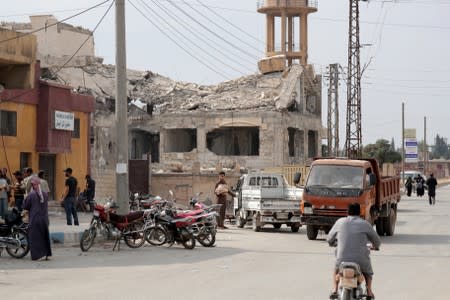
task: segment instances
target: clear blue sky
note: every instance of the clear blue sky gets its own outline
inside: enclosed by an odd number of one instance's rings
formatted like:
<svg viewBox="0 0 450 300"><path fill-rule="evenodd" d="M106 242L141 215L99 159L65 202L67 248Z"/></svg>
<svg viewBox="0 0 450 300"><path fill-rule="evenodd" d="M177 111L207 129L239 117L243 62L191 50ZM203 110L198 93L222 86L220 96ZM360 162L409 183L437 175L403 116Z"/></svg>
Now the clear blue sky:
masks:
<svg viewBox="0 0 450 300"><path fill-rule="evenodd" d="M401 103L406 102L406 128L416 128L419 141L423 138L424 115L427 117L428 143L432 144L435 134L450 138L450 0L395 0L391 1L373 0L368 3L361 3L361 43L373 45L362 49L361 54L362 64L372 61L364 75L362 95L363 144L372 143L379 138L394 139L400 147L401 129ZM257 71L256 63L264 51L265 19L263 15L256 13L256 0L186 0L192 8L181 0L145 0L146 7L141 0L131 0L150 19L175 41L172 41L160 31L127 2L127 59L129 68L152 71L179 80L208 84L234 78ZM309 17L309 62L314 64L318 73L324 73L327 64L339 62L345 68L347 64L348 0L319 0L319 11ZM102 1L85 0L35 1L15 0L2 7L0 21L28 21L27 15L53 13L59 20ZM114 63L114 14L112 10L95 33L96 54L104 58L106 63ZM93 29L106 9L106 5L73 19L67 23ZM340 129L341 142L345 141L345 126L346 100L345 84L342 80L340 94ZM323 100L323 124L326 124L326 86L324 81ZM198 62L195 58L213 65L214 72ZM173 42L184 46L189 55ZM169 24L180 33L173 33ZM208 39L208 44L203 43L202 39ZM163 16L167 23L157 16ZM195 35L185 28L191 28Z"/></svg>

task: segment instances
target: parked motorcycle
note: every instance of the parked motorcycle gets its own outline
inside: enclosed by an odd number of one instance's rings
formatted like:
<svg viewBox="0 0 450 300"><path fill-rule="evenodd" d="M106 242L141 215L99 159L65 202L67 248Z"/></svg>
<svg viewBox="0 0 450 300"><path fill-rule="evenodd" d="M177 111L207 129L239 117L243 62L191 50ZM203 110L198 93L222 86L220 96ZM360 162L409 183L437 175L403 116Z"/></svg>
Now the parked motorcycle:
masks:
<svg viewBox="0 0 450 300"><path fill-rule="evenodd" d="M194 209L193 214L197 214L198 218L197 219L198 221L192 225L194 235L198 242L205 247L210 247L214 246L216 238L217 228L217 218L218 214L217 212L220 208L220 204L208 206L198 201L198 197L201 193L197 193L190 201L190 206ZM200 211L202 213L197 213Z"/></svg>
<svg viewBox="0 0 450 300"><path fill-rule="evenodd" d="M181 217L176 214L176 210L172 208L165 208L160 211L156 212L153 217L154 219L154 225L145 230L145 240L151 244L159 246L167 243L171 246L175 243L182 244L187 249L191 249L195 248L195 239L191 225L197 222L197 218L194 216Z"/></svg>
<svg viewBox="0 0 450 300"><path fill-rule="evenodd" d="M17 208L13 208L13 210L6 215L5 218L6 224L0 224L0 250L4 247L9 255L15 258L22 258L27 255L30 249L29 244L27 232L27 224L23 223L21 215Z"/></svg>
<svg viewBox="0 0 450 300"><path fill-rule="evenodd" d="M114 252L116 246L119 245L121 239L123 239L128 247L133 248L139 248L145 243L144 234L144 211L140 211L132 212L126 215L119 215L115 213L116 207L114 203L108 202L106 205L100 205L96 204L94 207L93 216L89 228L83 232L80 242L80 249L85 252L91 248L98 233L108 239L117 239L113 249Z"/></svg>

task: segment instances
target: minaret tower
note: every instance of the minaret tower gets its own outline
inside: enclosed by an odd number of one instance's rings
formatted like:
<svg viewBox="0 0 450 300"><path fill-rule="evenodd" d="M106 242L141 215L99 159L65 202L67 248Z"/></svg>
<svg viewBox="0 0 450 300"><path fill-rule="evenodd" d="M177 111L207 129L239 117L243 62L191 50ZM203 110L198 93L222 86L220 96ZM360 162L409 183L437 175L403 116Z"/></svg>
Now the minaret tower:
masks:
<svg viewBox="0 0 450 300"><path fill-rule="evenodd" d="M266 58L260 61L259 65L261 72L266 73L276 71L283 65L282 70L286 65L290 66L293 63L299 63L304 66L307 66L308 52L308 15L317 11L318 0L258 0L258 12L266 14ZM279 28L279 31L276 35L275 28Z"/></svg>

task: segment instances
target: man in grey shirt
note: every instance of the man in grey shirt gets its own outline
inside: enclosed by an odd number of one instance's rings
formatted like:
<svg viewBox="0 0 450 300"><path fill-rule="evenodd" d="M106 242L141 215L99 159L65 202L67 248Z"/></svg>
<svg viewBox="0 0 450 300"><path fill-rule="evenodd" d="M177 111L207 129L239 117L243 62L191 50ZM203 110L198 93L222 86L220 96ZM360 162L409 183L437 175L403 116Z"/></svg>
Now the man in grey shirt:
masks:
<svg viewBox="0 0 450 300"><path fill-rule="evenodd" d="M360 205L357 203L351 203L348 208L348 217L340 218L334 225L328 235L327 241L331 247L337 244L335 269L333 276L333 283L334 289L330 299L337 298L337 293L338 283L336 277L341 262L353 262L359 264L366 281L368 299L375 299L371 288L373 272L370 259L370 251L367 244L371 243L373 249L379 249L381 241L377 234L370 223L360 217Z"/></svg>

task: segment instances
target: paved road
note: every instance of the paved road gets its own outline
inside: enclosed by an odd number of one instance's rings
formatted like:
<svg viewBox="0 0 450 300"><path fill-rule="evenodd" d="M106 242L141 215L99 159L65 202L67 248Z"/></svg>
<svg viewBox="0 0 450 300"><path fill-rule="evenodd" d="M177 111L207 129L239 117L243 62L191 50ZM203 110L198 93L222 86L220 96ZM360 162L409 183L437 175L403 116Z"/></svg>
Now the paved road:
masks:
<svg viewBox="0 0 450 300"><path fill-rule="evenodd" d="M78 247L54 247L54 260L47 262L31 262L28 257L22 260L15 260L4 254L0 258L0 277L1 299L153 299L157 298L168 299L327 299L330 288L330 274L333 262L333 249L328 247L323 240L307 241L304 227L295 235L286 228L281 232L271 229L256 234L250 228L242 229L233 228L219 232L216 248L199 247L190 251L177 246L170 248L163 247L159 248L149 246L134 250L123 245L120 252L111 252L110 245L96 245L87 254L81 253ZM395 237L384 237L381 251L372 254L375 273L374 289L378 299L450 299L450 217L450 187L439 188L436 207L429 207L425 198L403 197L399 211Z"/></svg>

